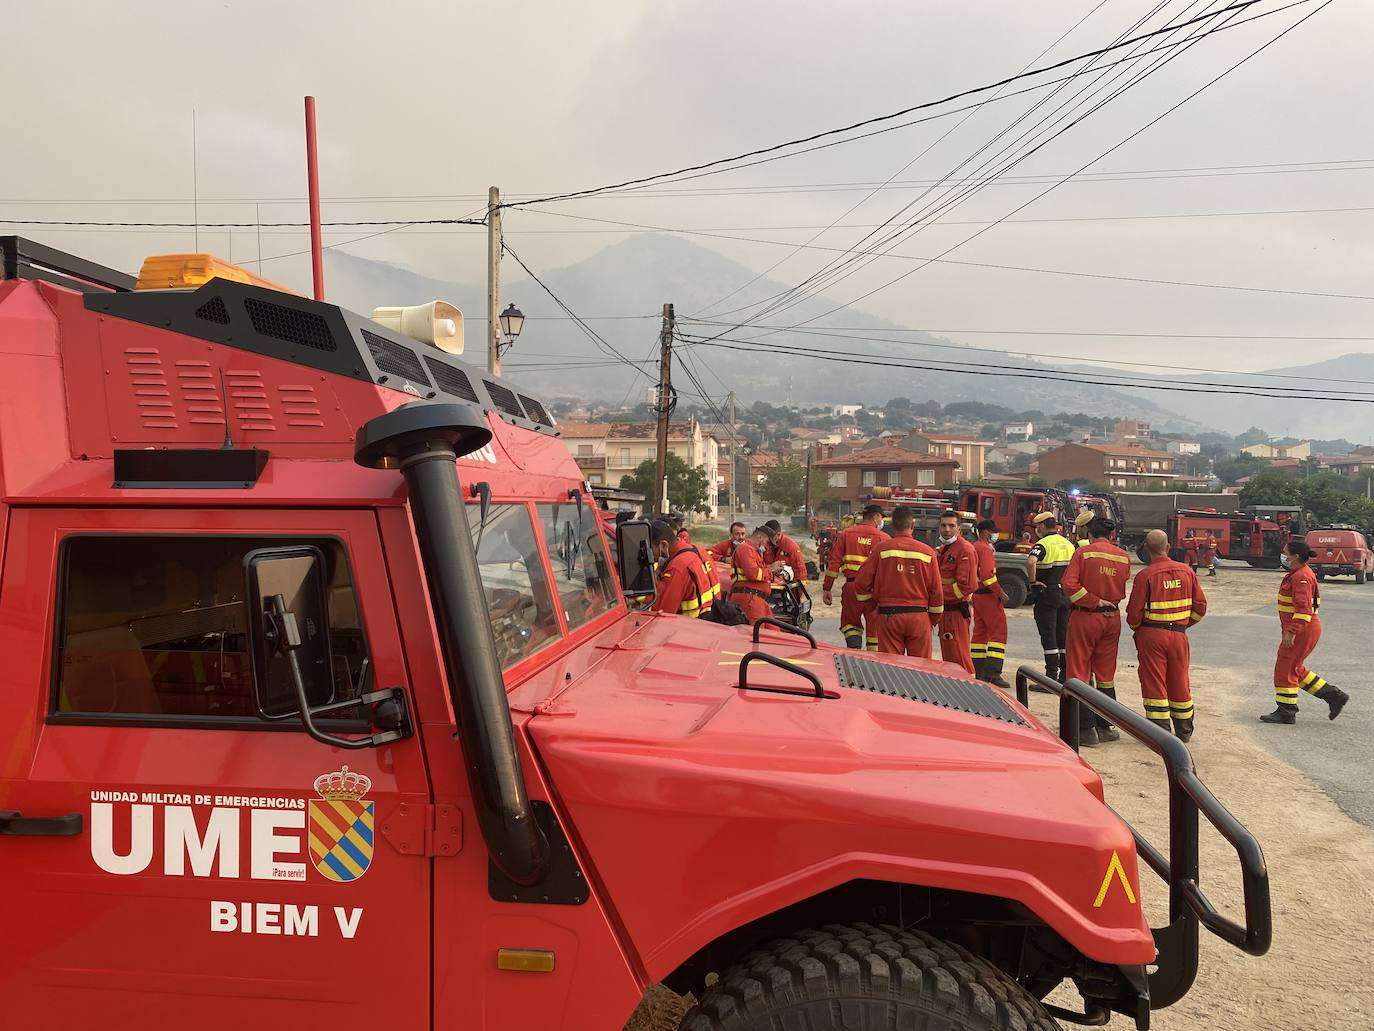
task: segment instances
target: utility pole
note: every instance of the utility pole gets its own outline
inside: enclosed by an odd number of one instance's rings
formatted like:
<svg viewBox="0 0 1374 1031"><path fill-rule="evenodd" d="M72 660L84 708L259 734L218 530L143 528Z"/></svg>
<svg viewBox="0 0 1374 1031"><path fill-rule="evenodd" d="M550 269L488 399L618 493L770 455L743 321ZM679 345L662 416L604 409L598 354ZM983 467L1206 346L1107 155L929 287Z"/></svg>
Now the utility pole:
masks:
<svg viewBox="0 0 1374 1031"><path fill-rule="evenodd" d="M658 414L654 511L659 515L666 515L669 511L666 482L666 459L668 451L669 422L672 409L671 362L674 325L674 306L670 302L663 306L660 340L660 374L656 410Z"/></svg>
<svg viewBox="0 0 1374 1031"><path fill-rule="evenodd" d="M500 297L501 222L499 188L494 186L489 189L487 216L488 240L487 341L488 345L488 371L494 375L501 374L499 309Z"/></svg>
<svg viewBox="0 0 1374 1031"><path fill-rule="evenodd" d="M732 521L735 519L738 507L738 497L736 488L738 464L738 444L736 434L736 399L734 391L729 391L726 402L727 429L730 435L731 447L730 478L730 517Z"/></svg>
<svg viewBox="0 0 1374 1031"><path fill-rule="evenodd" d="M811 514L811 481L812 459L812 449L809 445L806 452L806 461L804 483L804 518L809 529L809 522Z"/></svg>

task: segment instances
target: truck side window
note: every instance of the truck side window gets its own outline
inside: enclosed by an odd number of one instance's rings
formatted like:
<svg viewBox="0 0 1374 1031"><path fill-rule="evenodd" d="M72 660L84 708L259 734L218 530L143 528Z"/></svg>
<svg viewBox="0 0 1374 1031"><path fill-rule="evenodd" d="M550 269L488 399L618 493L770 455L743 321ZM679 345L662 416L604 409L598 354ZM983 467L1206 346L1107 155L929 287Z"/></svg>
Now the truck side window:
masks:
<svg viewBox="0 0 1374 1031"><path fill-rule="evenodd" d="M498 652L503 668L508 668L560 638L561 630L528 509L522 504L496 504L491 506L484 528L474 505L469 521Z"/></svg>
<svg viewBox="0 0 1374 1031"><path fill-rule="evenodd" d="M554 573L556 591L569 629L576 629L619 604L612 575L597 524L595 510L583 508L580 519L578 506L570 503L536 505Z"/></svg>
<svg viewBox="0 0 1374 1031"><path fill-rule="evenodd" d="M326 554L334 699L342 700L370 690L368 651L350 572L341 544L333 540L170 536L166 537L76 536L63 543L53 711L61 714L145 716L214 721L226 719L260 720L247 637L244 558L251 550L276 544L311 543ZM262 697L265 712L282 712L294 707L294 700L279 689ZM311 699L321 705L331 699Z"/></svg>
<svg viewBox="0 0 1374 1031"><path fill-rule="evenodd" d="M998 508L998 516L1007 516L1009 509L1009 499L1005 496L999 497Z"/></svg>

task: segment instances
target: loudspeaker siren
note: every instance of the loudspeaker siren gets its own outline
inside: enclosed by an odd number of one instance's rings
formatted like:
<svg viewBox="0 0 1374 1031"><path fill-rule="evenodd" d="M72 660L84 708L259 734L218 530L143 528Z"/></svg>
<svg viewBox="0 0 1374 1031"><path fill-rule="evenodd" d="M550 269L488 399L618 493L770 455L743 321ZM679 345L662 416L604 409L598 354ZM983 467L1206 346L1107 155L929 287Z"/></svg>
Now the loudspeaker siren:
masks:
<svg viewBox="0 0 1374 1031"><path fill-rule="evenodd" d="M377 307L372 311L372 319L382 325L413 339L453 355L462 355L464 348L464 317L457 307L445 301L437 300L422 305Z"/></svg>

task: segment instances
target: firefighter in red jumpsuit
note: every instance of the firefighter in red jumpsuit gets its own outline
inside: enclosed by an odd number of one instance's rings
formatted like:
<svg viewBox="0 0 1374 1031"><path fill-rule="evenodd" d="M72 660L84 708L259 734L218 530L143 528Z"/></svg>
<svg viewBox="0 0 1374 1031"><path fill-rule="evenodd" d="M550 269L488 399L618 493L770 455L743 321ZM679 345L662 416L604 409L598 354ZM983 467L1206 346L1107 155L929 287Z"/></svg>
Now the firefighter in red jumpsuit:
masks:
<svg viewBox="0 0 1374 1031"><path fill-rule="evenodd" d="M729 536L706 550L713 560L720 562L728 562L738 544L747 536L745 524L740 522L732 522L729 528Z"/></svg>
<svg viewBox="0 0 1374 1031"><path fill-rule="evenodd" d="M1320 608L1320 588L1308 563L1313 551L1302 539L1289 540L1281 557L1284 567L1289 570L1280 585L1277 599L1282 635L1276 661L1274 679L1276 699L1276 710L1259 718L1264 723L1291 725L1297 721L1299 690L1304 690L1327 703L1329 719L1335 720L1349 700L1347 693L1306 668L1305 660L1315 648L1321 636Z"/></svg>
<svg viewBox="0 0 1374 1031"><path fill-rule="evenodd" d="M806 565L800 545L782 531L780 523L775 518L762 524L769 532L769 540L762 553L765 562L775 574L785 565L792 568L795 579L804 581L806 577Z"/></svg>
<svg viewBox="0 0 1374 1031"><path fill-rule="evenodd" d="M970 644L971 601L978 587L977 574L978 560L972 544L961 535L960 515L954 511L948 510L941 513L938 522L940 571L943 590L943 611L940 622L940 647L942 660L962 666L968 673L975 673Z"/></svg>
<svg viewBox="0 0 1374 1031"><path fill-rule="evenodd" d="M1147 717L1167 729L1172 717L1173 731L1184 743L1193 736L1194 710L1189 678L1190 648L1186 630L1204 617L1207 603L1195 573L1189 566L1168 558L1169 538L1162 530L1152 530L1146 536L1145 547L1151 563L1137 573L1132 583L1126 619L1134 633L1143 701Z"/></svg>
<svg viewBox="0 0 1374 1031"><path fill-rule="evenodd" d="M937 555L929 546L913 538L914 514L907 508L898 508L892 518L893 537L875 546L859 572L856 584L856 599L870 611L876 608L878 652L930 658L932 625L938 625L943 614L943 591Z"/></svg>
<svg viewBox="0 0 1374 1031"><path fill-rule="evenodd" d="M659 576L656 595L652 607L653 611L678 614L697 619L709 612L719 591L719 583L713 571L707 571L701 552L693 546L681 546L675 532L667 522L655 519L650 530L656 556L667 561Z"/></svg>
<svg viewBox="0 0 1374 1031"><path fill-rule="evenodd" d="M1005 689L1011 686L1001 675L1005 658L1008 626L1004 605L1004 593L997 578L994 543L998 535L998 524L990 518L977 523L978 538L973 545L977 561L977 588L972 599L973 627L970 649L975 668L975 675L980 679Z"/></svg>
<svg viewBox="0 0 1374 1031"><path fill-rule="evenodd" d="M1130 555L1110 541L1116 525L1109 519L1095 516L1087 525L1087 541L1074 552L1062 580L1062 586L1071 606L1066 639L1066 676L1088 683L1094 677L1097 689L1115 700L1115 678L1121 629L1119 606L1126 595L1130 569ZM1118 739L1119 734L1111 723L1080 706L1080 744L1089 746Z"/></svg>
<svg viewBox="0 0 1374 1031"><path fill-rule="evenodd" d="M1201 566L1207 568L1209 577L1217 576L1216 569L1217 545L1216 535L1210 530L1206 530L1203 536L1199 551L1199 558Z"/></svg>
<svg viewBox="0 0 1374 1031"><path fill-rule="evenodd" d="M830 550L828 565L822 584L822 599L827 606L832 604L833 584L841 572L846 578L841 593L840 630L849 648L860 649L866 645L868 650L876 651L878 647L876 617L870 614L866 632L863 609L856 597L856 582L859 571L875 547L888 540L890 536L881 529L884 509L879 505L869 505L864 508L860 521L840 531Z"/></svg>
<svg viewBox="0 0 1374 1031"><path fill-rule="evenodd" d="M771 597L773 576L763 559L761 550L769 541L769 533L764 527L758 527L746 538L737 545L732 556L732 585L730 600L740 608L751 626L760 619L772 616Z"/></svg>

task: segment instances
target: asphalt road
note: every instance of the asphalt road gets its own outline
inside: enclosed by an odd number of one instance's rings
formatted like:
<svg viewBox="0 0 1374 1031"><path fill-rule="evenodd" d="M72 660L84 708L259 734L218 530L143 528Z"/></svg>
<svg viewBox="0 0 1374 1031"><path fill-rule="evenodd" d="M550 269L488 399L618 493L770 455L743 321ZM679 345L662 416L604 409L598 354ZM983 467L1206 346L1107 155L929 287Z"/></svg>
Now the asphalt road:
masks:
<svg viewBox="0 0 1374 1031"><path fill-rule="evenodd" d="M1370 693L1371 613L1374 609L1374 584L1356 586L1351 579L1343 578L1321 584L1322 637L1307 666L1349 693L1352 699L1335 722L1328 720L1326 704L1303 692L1297 725L1271 726L1258 723L1258 716L1274 709L1273 666L1279 635L1278 618L1272 606L1256 612L1208 617L1192 632L1194 661L1201 665L1227 667L1239 673L1252 688L1253 704L1229 716L1246 727L1254 739L1274 755L1309 775L1351 818L1374 828L1374 694ZM1272 580L1276 591L1280 576L1278 572L1246 569L1229 571L1221 575L1258 576ZM1284 796L1282 785L1275 785L1275 804L1282 804Z"/></svg>
<svg viewBox="0 0 1374 1031"><path fill-rule="evenodd" d="M1271 676L1280 629L1272 602L1258 611L1210 615L1191 632L1194 664L1233 670L1250 689L1238 711L1224 714L1273 755L1308 774L1351 818L1374 828L1374 691L1370 690L1374 628L1369 617L1374 610L1374 584L1358 586L1345 577L1322 584L1322 639L1307 665L1351 694L1352 699L1336 722L1328 720L1326 704L1304 693L1300 701L1300 715L1295 726L1271 726L1258 723L1258 716L1275 708ZM1008 653L1019 656L1036 656L1040 650L1033 623L1026 619L1010 619ZM1262 578L1278 587L1280 572L1228 565L1220 575ZM842 644L837 617L817 617L813 631L823 640ZM1133 646L1127 633L1122 642L1122 660L1135 661ZM1281 805L1285 797L1283 785L1275 785L1274 805ZM1205 684L1194 682L1199 696L1205 695Z"/></svg>

